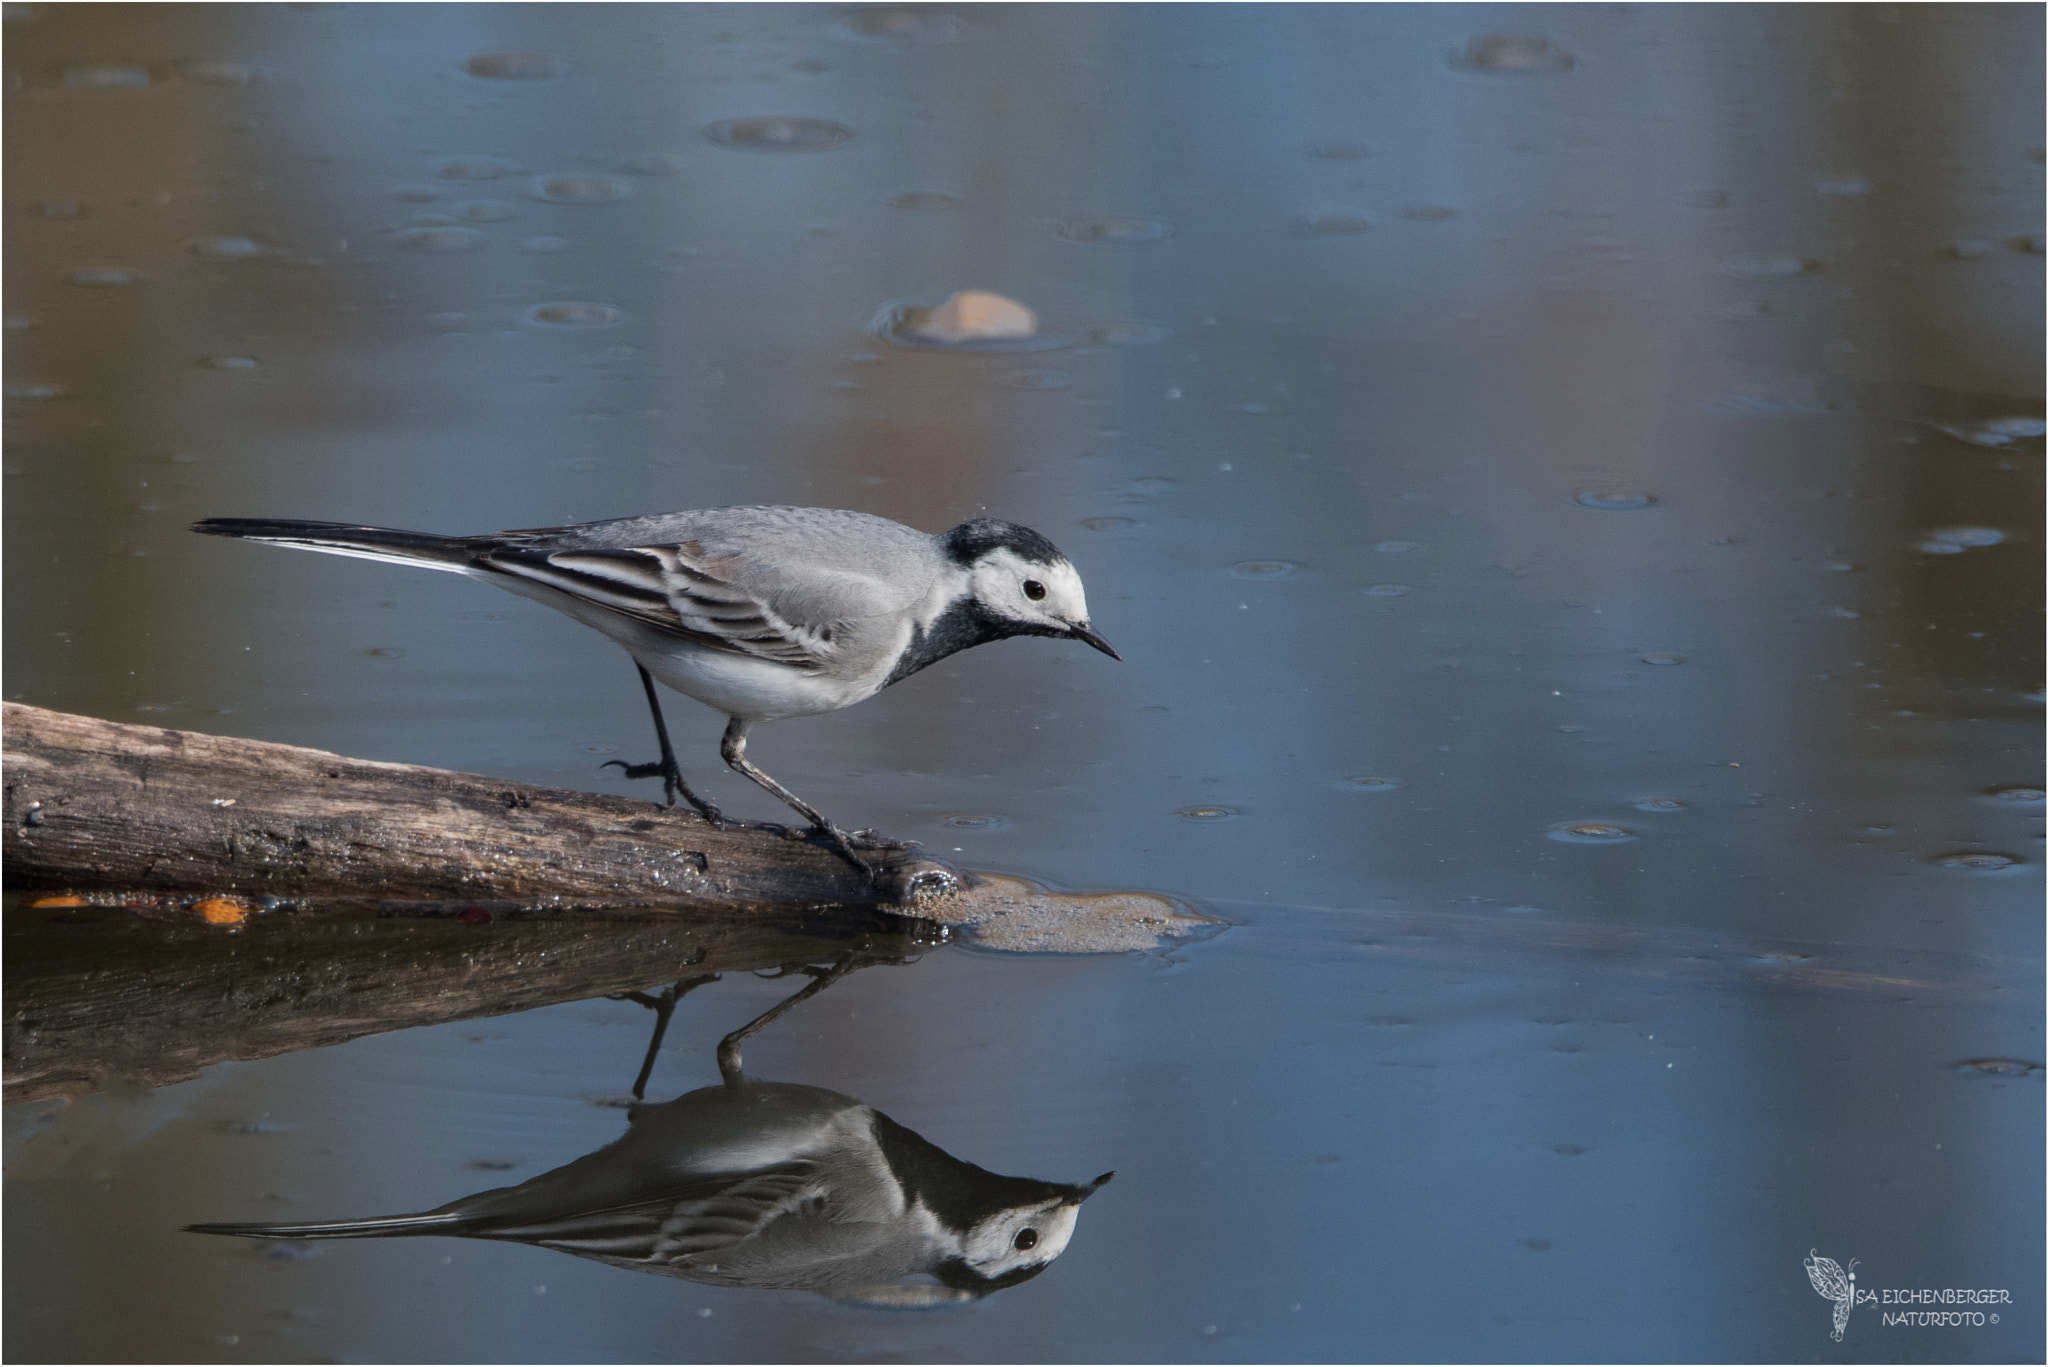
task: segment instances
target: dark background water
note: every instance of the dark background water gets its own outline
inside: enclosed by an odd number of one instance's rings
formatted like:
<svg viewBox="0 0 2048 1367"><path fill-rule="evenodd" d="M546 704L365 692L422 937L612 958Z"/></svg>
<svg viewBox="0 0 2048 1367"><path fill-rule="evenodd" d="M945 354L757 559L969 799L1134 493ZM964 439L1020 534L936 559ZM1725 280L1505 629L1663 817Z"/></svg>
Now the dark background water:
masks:
<svg viewBox="0 0 2048 1367"><path fill-rule="evenodd" d="M389 1214L530 1176L613 1139L647 1024L638 1007L599 1000L215 1069L188 1085L9 1108L6 1355L13 1360L2041 1360L2043 1107L2039 1072L1959 1064L2040 1060L2041 8L2021 5L628 7L24 5L7 9L6 696L55 708L580 787L646 792L595 766L650 749L627 661L585 628L467 581L190 537L196 516L286 515L464 532L757 500L862 508L935 531L984 510L1043 529L1078 563L1122 667L1079 646L1022 640L960 655L852 711L760 731L754 756L839 820L918 838L971 867L1191 896L1235 928L1174 955L1052 959L949 951L852 977L751 1046L757 1075L847 1091L984 1167L1070 1181L1119 1169L1046 1275L964 1311L909 1317L631 1275L540 1250L439 1239L323 1246L309 1259L176 1233L186 1221ZM883 305L978 286L1023 299L1069 346L1007 355L901 349L866 330ZM2009 1288L1998 1325L1907 1328L1859 1308L1839 1346L1800 1264L1810 1249L1857 1267L1863 1287ZM729 979L684 1003L651 1090L662 1097L711 1080L710 1044L788 986ZM669 710L692 781L746 816L780 814L715 762L716 717L684 701ZM707 127L766 115L835 122L853 136L813 151L721 145Z"/></svg>

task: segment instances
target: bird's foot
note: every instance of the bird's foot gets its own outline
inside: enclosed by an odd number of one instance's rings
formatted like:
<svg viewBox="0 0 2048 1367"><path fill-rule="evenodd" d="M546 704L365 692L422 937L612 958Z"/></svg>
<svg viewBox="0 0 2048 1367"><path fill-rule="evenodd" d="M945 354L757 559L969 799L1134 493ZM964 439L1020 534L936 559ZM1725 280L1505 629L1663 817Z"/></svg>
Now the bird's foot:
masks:
<svg viewBox="0 0 2048 1367"><path fill-rule="evenodd" d="M679 794L710 824L720 829L724 829L724 819L718 807L696 796L683 780L679 767L671 757L653 762L640 764L630 764L617 760L605 762L601 767L620 767L625 778L632 779L659 777L663 780L664 806L673 807Z"/></svg>
<svg viewBox="0 0 2048 1367"><path fill-rule="evenodd" d="M862 856L856 847L856 837L827 822L821 822L812 828L811 834L823 840L860 872L871 886L876 884L879 871L877 866Z"/></svg>

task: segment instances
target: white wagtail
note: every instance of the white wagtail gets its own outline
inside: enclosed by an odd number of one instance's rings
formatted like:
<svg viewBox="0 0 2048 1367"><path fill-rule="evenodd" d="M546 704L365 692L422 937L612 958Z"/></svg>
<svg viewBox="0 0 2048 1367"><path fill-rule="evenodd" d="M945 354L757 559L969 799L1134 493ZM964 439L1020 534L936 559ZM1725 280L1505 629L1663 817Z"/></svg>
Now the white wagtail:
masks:
<svg viewBox="0 0 2048 1367"><path fill-rule="evenodd" d="M524 1242L631 1269L720 1286L807 1290L848 1301L901 1306L971 1300L1035 1277L1066 1248L1081 1204L1115 1174L1078 1186L996 1175L950 1155L887 1116L845 1095L809 1086L749 1082L699 1089L665 1104L633 1107L627 1134L603 1149L516 1186L488 1190L415 1215L321 1223L198 1224L193 1232L271 1238L359 1238L440 1235Z"/></svg>
<svg viewBox="0 0 2048 1367"><path fill-rule="evenodd" d="M682 780L652 681L657 680L728 715L720 751L726 763L798 811L860 869L869 870L845 833L746 758L746 736L753 723L842 709L959 650L1016 635L1074 638L1120 659L1090 624L1080 575L1053 543L1025 526L984 517L933 536L878 516L843 510L743 505L473 536L447 536L323 522L227 518L195 522L196 532L468 574L559 609L620 643L635 659L654 718L662 758L646 765L620 765L629 777L661 776L670 806L678 792L709 821L720 822L719 809L696 796Z"/></svg>

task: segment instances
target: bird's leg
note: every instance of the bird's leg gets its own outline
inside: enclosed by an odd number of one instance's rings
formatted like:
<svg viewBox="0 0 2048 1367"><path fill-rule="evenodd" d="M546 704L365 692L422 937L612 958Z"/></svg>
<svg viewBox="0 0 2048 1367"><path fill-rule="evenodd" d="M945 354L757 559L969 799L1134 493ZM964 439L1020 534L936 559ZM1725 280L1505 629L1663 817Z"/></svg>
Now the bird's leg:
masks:
<svg viewBox="0 0 2048 1367"><path fill-rule="evenodd" d="M620 767L628 779L660 776L664 782L665 805L673 808L678 792L706 820L716 826L722 825L722 814L716 806L696 796L684 781L666 729L665 720L651 676L646 668L636 660L636 666L649 704L661 750L660 759L654 763L633 765L620 761L609 761L600 767Z"/></svg>
<svg viewBox="0 0 2048 1367"><path fill-rule="evenodd" d="M677 1002L696 988L719 980L719 974L705 974L677 981L656 995L635 991L616 994L610 999L633 1001L657 1012L655 1026L641 1067L632 1088L632 1093L636 1101L643 1100L646 1086Z"/></svg>
<svg viewBox="0 0 2048 1367"><path fill-rule="evenodd" d="M809 820L817 831L825 835L841 854L872 882L876 870L856 852L848 835L831 823L818 811L800 799L749 761L745 755L746 735L749 723L742 717L732 717L721 739L721 754L728 766L760 785Z"/></svg>
<svg viewBox="0 0 2048 1367"><path fill-rule="evenodd" d="M855 951L845 951L829 968L801 965L783 972L800 971L811 976L813 981L750 1022L725 1037L718 1046L716 1058L724 1084L730 1090L739 1090L744 1083L740 1045L792 1008L820 992L832 983L863 964L862 957Z"/></svg>

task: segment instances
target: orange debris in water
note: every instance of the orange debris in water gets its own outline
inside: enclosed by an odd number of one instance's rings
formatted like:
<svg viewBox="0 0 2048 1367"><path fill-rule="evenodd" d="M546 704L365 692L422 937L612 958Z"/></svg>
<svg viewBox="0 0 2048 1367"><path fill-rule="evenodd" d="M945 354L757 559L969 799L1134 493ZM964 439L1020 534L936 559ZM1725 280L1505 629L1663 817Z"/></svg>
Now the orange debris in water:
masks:
<svg viewBox="0 0 2048 1367"><path fill-rule="evenodd" d="M72 907L82 907L87 905L84 899L76 896L66 895L58 895L40 898L30 903L31 908Z"/></svg>
<svg viewBox="0 0 2048 1367"><path fill-rule="evenodd" d="M219 925L241 925L248 917L251 911L246 906L227 899L211 898L198 902L195 909L199 911L207 923Z"/></svg>

